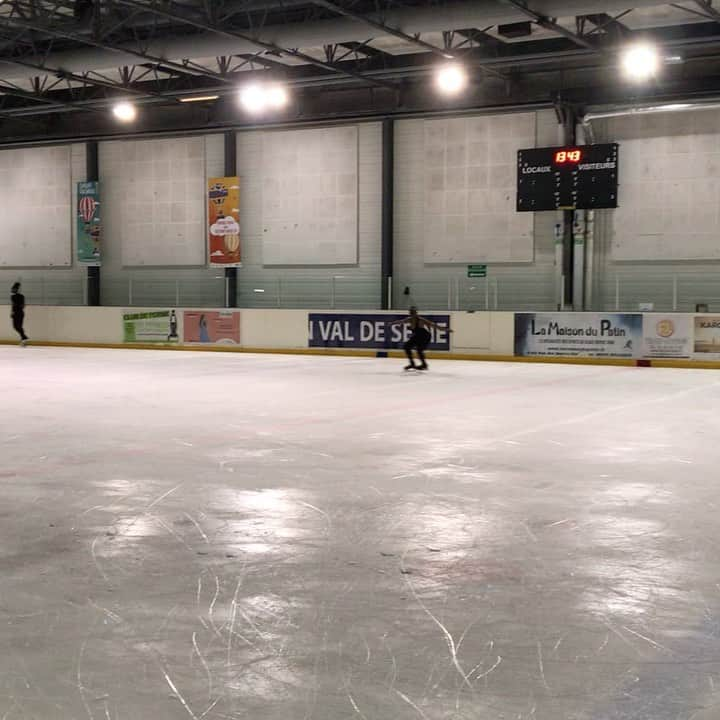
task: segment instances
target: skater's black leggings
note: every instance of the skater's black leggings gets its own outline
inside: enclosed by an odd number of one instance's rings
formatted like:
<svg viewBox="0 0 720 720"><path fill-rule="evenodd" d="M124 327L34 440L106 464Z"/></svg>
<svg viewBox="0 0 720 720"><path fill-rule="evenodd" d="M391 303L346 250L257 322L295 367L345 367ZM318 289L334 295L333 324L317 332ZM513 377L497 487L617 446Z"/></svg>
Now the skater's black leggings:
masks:
<svg viewBox="0 0 720 720"><path fill-rule="evenodd" d="M414 348L423 367L426 365L426 361L424 352L430 341L431 337L429 332L423 328L419 328L413 332L413 333L407 342L403 346L406 354L411 365L414 364L412 353Z"/></svg>
<svg viewBox="0 0 720 720"><path fill-rule="evenodd" d="M12 321L14 330L18 333L23 341L28 339L23 328L24 320L24 313L17 313L12 315Z"/></svg>

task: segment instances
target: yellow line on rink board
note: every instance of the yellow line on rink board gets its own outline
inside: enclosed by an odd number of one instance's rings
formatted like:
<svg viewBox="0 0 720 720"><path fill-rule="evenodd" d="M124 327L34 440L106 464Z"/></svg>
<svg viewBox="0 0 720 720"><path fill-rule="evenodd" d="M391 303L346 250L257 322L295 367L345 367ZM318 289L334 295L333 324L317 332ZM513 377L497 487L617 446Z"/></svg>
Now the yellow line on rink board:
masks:
<svg viewBox="0 0 720 720"><path fill-rule="evenodd" d="M361 350L338 348L280 348L242 347L227 345L187 345L160 343L101 343L38 341L30 341L29 346L103 349L152 350L259 354L353 357L374 358L379 351L391 358L404 358L404 352L397 350ZM683 359L642 359L571 357L518 357L509 355L487 354L476 354L464 352L429 352L425 354L431 360L446 360L500 362L511 362L529 364L562 364L603 366L695 369L720 369L720 361L711 361ZM17 341L0 340L0 346L17 346Z"/></svg>

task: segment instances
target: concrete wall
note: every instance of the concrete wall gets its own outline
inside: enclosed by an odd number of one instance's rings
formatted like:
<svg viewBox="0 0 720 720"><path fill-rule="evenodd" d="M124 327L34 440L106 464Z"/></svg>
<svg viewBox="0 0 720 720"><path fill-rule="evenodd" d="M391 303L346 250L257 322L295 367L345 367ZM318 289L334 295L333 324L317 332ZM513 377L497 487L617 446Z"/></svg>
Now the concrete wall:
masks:
<svg viewBox="0 0 720 720"><path fill-rule="evenodd" d="M593 252L592 309L616 309L616 295L620 310L637 310L640 303L652 302L657 310L693 311L695 303L706 302L716 311L720 303L720 291L717 280L720 267L720 110L703 110L615 118L593 122L596 142L620 142L620 185L618 210L596 211L596 233Z"/></svg>
<svg viewBox="0 0 720 720"><path fill-rule="evenodd" d="M239 303L244 307L272 307L281 304L286 307L331 307L333 294L338 307L377 307L380 303L380 286L382 129L379 123L357 124L358 192L357 262L346 265L265 266L263 256L263 141L270 141L275 132L287 135L286 131L251 131L237 133L237 163L241 189L241 235L243 266L239 271ZM299 142L303 131L296 131Z"/></svg>
<svg viewBox="0 0 720 720"><path fill-rule="evenodd" d="M224 175L224 140L222 135L207 135L190 138L161 139L136 142L131 140L99 143L101 199L106 205L107 229L102 249L103 257L101 293L103 305L176 304L180 294L188 304L224 305L225 289L221 271L206 267L205 234L205 208L206 177ZM180 243L174 243L169 235L162 240L154 234L153 226L172 207L181 203L181 195L185 209L182 231L185 236ZM148 222L141 223L139 236L127 234L137 229L135 213L141 204ZM158 250L150 247L143 251L137 242L143 238L149 246L159 245ZM197 237L189 237L192 226ZM132 189L131 203L126 196ZM180 177L171 180L175 173Z"/></svg>
<svg viewBox="0 0 720 720"><path fill-rule="evenodd" d="M500 254L503 238L488 238L485 227L477 230L477 256L473 261L468 254L456 263L428 263L426 253L425 211L426 203L426 166L430 162L425 143L426 125L443 121L417 119L397 121L395 135L395 306L406 307L409 301L403 294L404 287L409 287L412 300L421 307L446 308L459 306L485 309L487 300L491 309L554 309L556 299L554 228L557 218L555 212L518 217L514 210L514 188L505 187L504 195L511 197L512 203L499 197L497 210L478 214L477 202L471 202L462 218L470 223L484 223L483 217L494 222L499 221L510 238L511 223L519 223L515 232L519 237L524 231L526 221L531 223L530 256L520 252L518 256L523 262L513 261L509 247L504 258ZM458 144L463 155L459 168L468 172L473 169L482 170L487 180L485 190L489 197L497 188L490 184L490 179L506 166L505 160L509 154L516 163L516 150L527 141L526 113L516 123L511 116L495 116L488 127L488 142L481 143L484 153L476 154L469 139L466 143L456 142L446 135L446 154L456 151ZM529 146L557 145L558 141L558 125L553 112L534 113L534 133ZM487 280L467 280L467 262L490 262ZM474 117L446 120L447 124L473 122ZM507 139L499 143L497 137L504 129Z"/></svg>
<svg viewBox="0 0 720 720"><path fill-rule="evenodd" d="M0 182L17 182L17 177L13 180L8 165L18 165L22 170L23 183L18 184L15 190L2 188L3 205L0 224L0 288L9 290L10 284L21 279L28 302L75 305L84 303L84 285L85 269L75 264L77 234L74 209L77 202L76 183L85 179L86 167L85 144L72 144L68 146L0 151L0 157L3 158ZM60 211L64 217L65 226L62 232L50 234L43 218L46 199L52 205L54 213ZM27 230L27 236L19 235L13 228L17 222L22 222ZM46 185L45 172L53 172L52 184ZM16 246L25 243L33 246L19 253Z"/></svg>

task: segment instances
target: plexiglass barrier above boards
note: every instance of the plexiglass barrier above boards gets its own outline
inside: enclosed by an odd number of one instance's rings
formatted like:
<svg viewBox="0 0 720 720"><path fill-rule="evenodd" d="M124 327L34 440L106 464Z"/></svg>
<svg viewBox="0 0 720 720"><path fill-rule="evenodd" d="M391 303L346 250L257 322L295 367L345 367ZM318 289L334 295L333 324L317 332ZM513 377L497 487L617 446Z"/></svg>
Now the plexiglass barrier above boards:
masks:
<svg viewBox="0 0 720 720"><path fill-rule="evenodd" d="M492 267L485 278L446 277L420 280L397 278L392 287L392 307L400 310L414 304L423 309L469 311L545 311L557 309L556 277L552 270L527 274L508 272L493 272ZM588 287L586 310L605 311L694 312L697 306L706 306L711 311L720 311L720 271L692 269L677 271L622 268L598 275ZM379 279L338 275L300 278L267 275L257 276L242 273L238 275L235 303L239 308L330 309L354 309L377 308L381 307L381 284ZM229 304L232 285L226 277L191 278L148 276L142 274L122 276L103 274L101 280L101 304L112 307L222 307ZM69 278L52 275L24 278L20 272L16 277L9 277L0 284L0 303L9 296L11 283L20 278L28 305L67 306L82 306L88 303L87 279L79 274Z"/></svg>

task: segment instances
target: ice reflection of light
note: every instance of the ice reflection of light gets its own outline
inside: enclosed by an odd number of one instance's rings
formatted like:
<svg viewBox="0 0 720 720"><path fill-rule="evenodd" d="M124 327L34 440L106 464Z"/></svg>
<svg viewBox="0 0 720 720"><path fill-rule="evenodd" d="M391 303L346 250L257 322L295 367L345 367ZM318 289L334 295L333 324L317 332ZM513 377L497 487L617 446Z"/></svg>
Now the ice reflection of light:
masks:
<svg viewBox="0 0 720 720"><path fill-rule="evenodd" d="M424 591L447 592L448 583L462 582L472 577L485 578L490 574L496 576L505 572L505 567L498 568L498 563L494 551L498 538L506 537L512 532L505 521L501 522L495 515L482 511L481 506L467 499L461 505L439 498L435 499L423 498L423 502L407 503L393 507L391 515L387 518L401 538L417 538L417 544L408 548L403 558L403 563L413 575L413 584Z"/></svg>
<svg viewBox="0 0 720 720"><path fill-rule="evenodd" d="M598 495L611 504L628 504L643 503L664 504L669 502L672 498L672 494L668 491L655 485L644 483L617 483L599 492Z"/></svg>
<svg viewBox="0 0 720 720"><path fill-rule="evenodd" d="M676 580L680 575L682 569L678 563L671 560L658 545L666 526L658 521L642 520L629 516L607 515L598 518L592 523L585 526L589 544L603 554L579 572L589 579L579 601L583 608L603 618L617 616L636 617L655 612L660 604L682 599L685 593ZM629 490L629 494L635 493L644 502L645 487L639 484Z"/></svg>
<svg viewBox="0 0 720 720"><path fill-rule="evenodd" d="M289 552L300 555L302 551L302 540L318 538L324 534L325 526L322 519L293 497L293 493L284 489L265 489L258 491L238 491L227 489L215 496L218 506L219 514L225 517L224 542L229 546L235 546L239 551L254 554Z"/></svg>

